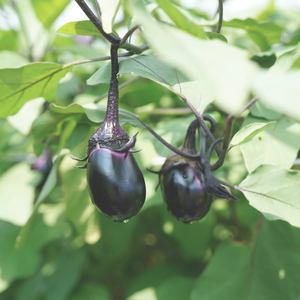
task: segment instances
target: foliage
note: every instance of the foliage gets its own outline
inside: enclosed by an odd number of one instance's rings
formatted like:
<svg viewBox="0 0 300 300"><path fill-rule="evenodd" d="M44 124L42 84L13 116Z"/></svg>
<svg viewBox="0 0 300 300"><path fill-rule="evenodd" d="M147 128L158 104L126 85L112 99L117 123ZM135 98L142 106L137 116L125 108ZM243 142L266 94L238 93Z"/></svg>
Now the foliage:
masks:
<svg viewBox="0 0 300 300"><path fill-rule="evenodd" d="M142 53L120 58L119 82L123 87L120 91L120 122L132 136L139 130L136 148L143 150L135 155L145 177L147 192L146 202L141 212L125 224L116 224L98 212L90 201L85 171L72 168L73 162L65 153L84 158L89 137L104 119L111 65L104 56L109 55L109 44L90 21L69 22L54 31L57 18L70 9L69 0L10 0L0 1L0 14L7 17L0 30L0 208L0 299L32 300L123 299L180 300L193 299L297 299L300 293L300 230L299 178L300 120L299 83L300 75L300 11L277 10L273 2L251 18L224 20L221 34L212 32L217 24L216 18L196 8L187 9L176 1L110 1L103 21L107 30L120 33L139 22L144 30L133 33L134 46L149 43L150 49ZM215 137L223 136L227 113L236 116L230 148L223 167L213 174L237 188L230 191L241 201L233 204L216 198L207 217L187 226L173 219L163 204L160 191L155 189L158 177L145 169L157 170L170 151L152 136L140 121L144 121L172 145L179 146L189 124L194 118L187 104L199 112L211 115L217 122ZM250 109L242 112L244 106L254 95L260 98ZM123 19L115 23L114 18L118 9L123 12ZM98 1L101 6L109 1Z"/></svg>

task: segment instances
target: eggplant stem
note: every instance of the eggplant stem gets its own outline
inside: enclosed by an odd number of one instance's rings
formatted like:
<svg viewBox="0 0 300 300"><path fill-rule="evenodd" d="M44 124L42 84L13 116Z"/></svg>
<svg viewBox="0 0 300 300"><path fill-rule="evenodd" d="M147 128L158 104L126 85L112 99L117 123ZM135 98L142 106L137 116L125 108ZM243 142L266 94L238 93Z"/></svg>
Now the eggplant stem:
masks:
<svg viewBox="0 0 300 300"><path fill-rule="evenodd" d="M67 156L73 159L73 160L80 161L86 161L87 160L89 155L88 154L85 158L81 159L73 157L68 154L65 155Z"/></svg>

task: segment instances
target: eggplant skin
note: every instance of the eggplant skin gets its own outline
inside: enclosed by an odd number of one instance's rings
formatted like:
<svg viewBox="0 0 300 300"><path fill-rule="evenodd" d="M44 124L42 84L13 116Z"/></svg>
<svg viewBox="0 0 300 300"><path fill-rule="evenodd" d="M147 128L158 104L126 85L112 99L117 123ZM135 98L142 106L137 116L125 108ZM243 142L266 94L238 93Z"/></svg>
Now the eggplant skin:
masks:
<svg viewBox="0 0 300 300"><path fill-rule="evenodd" d="M212 200L212 196L205 191L205 187L202 181L198 178L190 165L185 161L181 161L173 164L163 171L160 176L160 180L161 190L165 205L170 213L178 220L187 224L202 219L209 211Z"/></svg>
<svg viewBox="0 0 300 300"><path fill-rule="evenodd" d="M145 201L146 191L144 178L132 153L128 152L118 153L104 148L100 148L95 150L91 153L87 167L87 179L89 191L92 201L97 208L104 214L116 222L122 222L127 220L137 214L141 209Z"/></svg>

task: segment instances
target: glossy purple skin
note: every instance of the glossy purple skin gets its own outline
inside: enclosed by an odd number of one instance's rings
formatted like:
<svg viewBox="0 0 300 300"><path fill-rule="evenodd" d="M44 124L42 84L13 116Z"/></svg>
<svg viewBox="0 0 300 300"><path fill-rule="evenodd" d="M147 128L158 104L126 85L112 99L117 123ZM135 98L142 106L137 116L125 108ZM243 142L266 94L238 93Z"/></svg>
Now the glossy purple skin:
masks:
<svg viewBox="0 0 300 300"><path fill-rule="evenodd" d="M134 216L141 210L145 200L145 184L143 176L131 152L118 153L104 148L98 148L91 153L87 167L87 177L89 192L93 203L101 212L116 222L122 222Z"/></svg>
<svg viewBox="0 0 300 300"><path fill-rule="evenodd" d="M190 223L202 219L207 213L209 211L212 200L212 196L207 193L202 183L199 179L190 165L185 161L181 161L173 164L162 172L160 179L161 190L165 205L170 213L178 220L184 223Z"/></svg>

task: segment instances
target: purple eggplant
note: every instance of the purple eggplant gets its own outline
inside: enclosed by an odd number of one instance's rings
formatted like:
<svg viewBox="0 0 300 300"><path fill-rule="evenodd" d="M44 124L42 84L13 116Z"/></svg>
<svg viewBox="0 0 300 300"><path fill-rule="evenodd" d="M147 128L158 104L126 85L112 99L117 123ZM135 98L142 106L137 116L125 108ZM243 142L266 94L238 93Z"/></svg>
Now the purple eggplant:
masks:
<svg viewBox="0 0 300 300"><path fill-rule="evenodd" d="M133 148L135 144L137 134L130 139L128 133L119 125L118 104L118 79L117 81L118 65L117 46L111 45L111 63L112 69L111 78L106 115L103 123L89 139L87 154L84 159L75 159L81 161L88 161L85 165L78 168L86 168L89 193L93 203L102 213L116 222L122 222L127 220L137 214L141 209L145 200L145 184L143 176L133 155L134 151Z"/></svg>

